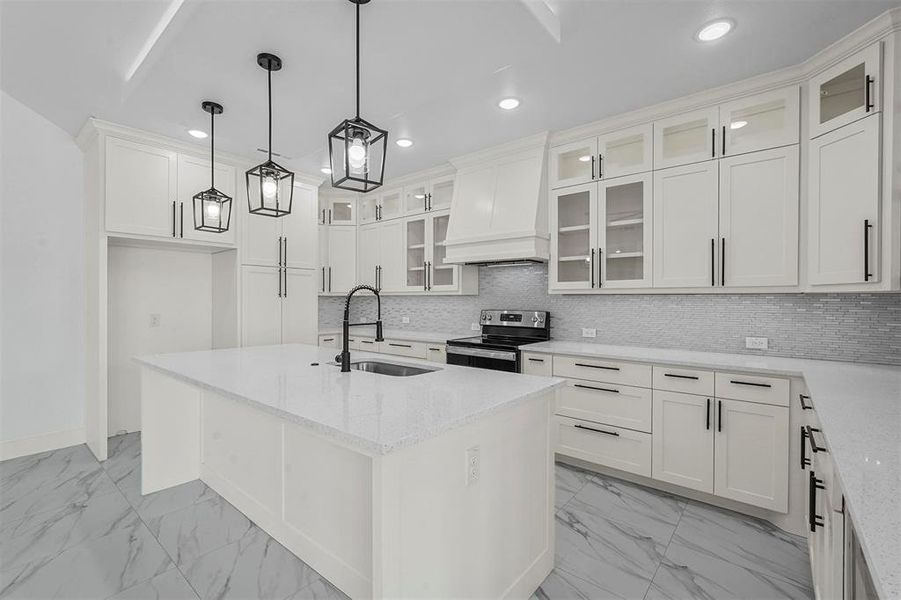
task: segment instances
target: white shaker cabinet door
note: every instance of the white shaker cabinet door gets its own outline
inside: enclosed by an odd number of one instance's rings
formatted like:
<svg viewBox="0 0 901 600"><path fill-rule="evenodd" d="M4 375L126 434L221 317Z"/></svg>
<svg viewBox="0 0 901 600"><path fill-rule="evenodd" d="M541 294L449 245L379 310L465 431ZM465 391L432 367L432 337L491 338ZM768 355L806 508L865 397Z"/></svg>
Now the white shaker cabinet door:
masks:
<svg viewBox="0 0 901 600"><path fill-rule="evenodd" d="M318 321L317 272L312 269L283 269L282 328L282 343L296 343L317 344Z"/></svg>
<svg viewBox="0 0 901 600"><path fill-rule="evenodd" d="M653 453L652 468L653 478L711 494L714 489L714 410L712 398L690 394L654 390L653 395Z"/></svg>
<svg viewBox="0 0 901 600"><path fill-rule="evenodd" d="M270 345L281 343L281 284L281 269L270 267L254 267L242 268L242 346Z"/></svg>
<svg viewBox="0 0 901 600"><path fill-rule="evenodd" d="M290 268L313 269L317 267L317 226L318 190L310 186L295 184L293 192L292 211L290 215L279 218L282 222L283 250L283 265Z"/></svg>
<svg viewBox="0 0 901 600"><path fill-rule="evenodd" d="M832 131L810 142L808 255L808 275L810 284L865 284L879 281L880 215L880 115L876 114Z"/></svg>
<svg viewBox="0 0 901 600"><path fill-rule="evenodd" d="M776 286L792 286L798 284L798 259L799 169L798 146L792 146L742 155L724 159L720 162L719 251L721 285L733 287Z"/></svg>
<svg viewBox="0 0 901 600"><path fill-rule="evenodd" d="M115 138L107 138L106 145L105 178L106 212L106 229L111 232L173 238L177 236L177 153L150 146Z"/></svg>
<svg viewBox="0 0 901 600"><path fill-rule="evenodd" d="M393 292L403 291L405 287L404 252L404 234L405 220L393 220L379 225L378 247L376 252L379 267L378 280L380 291Z"/></svg>
<svg viewBox="0 0 901 600"><path fill-rule="evenodd" d="M279 218L249 213L246 204L235 206L235 210L242 215L242 264L274 267L279 266L281 254L281 245L282 225Z"/></svg>
<svg viewBox="0 0 901 600"><path fill-rule="evenodd" d="M356 237L357 233L356 228L346 227L330 227L328 245L329 265L326 270L326 276L327 292L336 293L346 293L357 284L356 255Z"/></svg>
<svg viewBox="0 0 901 600"><path fill-rule="evenodd" d="M788 507L789 408L732 400L717 399L717 422L715 440L715 495L781 512L786 512Z"/></svg>
<svg viewBox="0 0 901 600"><path fill-rule="evenodd" d="M379 241L381 224L371 224L359 228L358 233L357 268L357 284L363 284L372 286L376 286L378 277L379 253ZM334 291L340 291L338 288Z"/></svg>
<svg viewBox="0 0 901 600"><path fill-rule="evenodd" d="M713 160L701 163L668 169L655 172L653 194L654 243L653 255L654 287L709 287L716 284L716 240L718 233L718 165Z"/></svg>

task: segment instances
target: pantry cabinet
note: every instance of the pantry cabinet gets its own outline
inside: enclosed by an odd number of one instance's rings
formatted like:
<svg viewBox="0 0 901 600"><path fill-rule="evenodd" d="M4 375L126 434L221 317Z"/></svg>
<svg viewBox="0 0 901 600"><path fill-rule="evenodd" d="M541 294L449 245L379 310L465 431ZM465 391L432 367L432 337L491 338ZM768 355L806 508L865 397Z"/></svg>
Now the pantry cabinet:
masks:
<svg viewBox="0 0 901 600"><path fill-rule="evenodd" d="M652 167L653 157L652 146L653 140L652 125L649 123L604 134L598 137L558 146L550 150L549 172L551 189L556 189L586 183L591 181L608 179L650 171Z"/></svg>
<svg viewBox="0 0 901 600"><path fill-rule="evenodd" d="M132 234L174 238L178 236L177 153L166 149L113 137L106 137L105 168L106 230L113 233Z"/></svg>
<svg viewBox="0 0 901 600"><path fill-rule="evenodd" d="M316 270L248 266L242 267L242 345L247 346L289 343L315 343L318 319L316 297Z"/></svg>
<svg viewBox="0 0 901 600"><path fill-rule="evenodd" d="M320 256L319 291L323 294L345 294L357 284L357 228L339 227L325 227L326 243L320 245Z"/></svg>
<svg viewBox="0 0 901 600"><path fill-rule="evenodd" d="M809 132L812 139L865 117L881 111L882 79L882 42L876 42L863 50L843 60L813 77L809 82Z"/></svg>
<svg viewBox="0 0 901 600"><path fill-rule="evenodd" d="M882 229L880 219L880 114L874 114L829 132L812 140L809 145L810 154L808 195L809 211L808 236L808 278L811 285L838 284L858 284L858 289L865 289L866 284L880 282L880 249Z"/></svg>
<svg viewBox="0 0 901 600"><path fill-rule="evenodd" d="M404 291L404 270L403 263L404 249L403 242L404 222L400 220L389 221L389 222L372 224L360 228L358 236L358 268L357 283L374 286L381 291L388 292Z"/></svg>

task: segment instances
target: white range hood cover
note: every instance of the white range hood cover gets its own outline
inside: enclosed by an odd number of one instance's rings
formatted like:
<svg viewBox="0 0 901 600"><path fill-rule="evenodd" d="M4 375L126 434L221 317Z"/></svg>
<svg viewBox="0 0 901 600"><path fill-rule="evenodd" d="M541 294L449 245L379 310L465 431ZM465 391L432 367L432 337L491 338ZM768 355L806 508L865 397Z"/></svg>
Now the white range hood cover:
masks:
<svg viewBox="0 0 901 600"><path fill-rule="evenodd" d="M526 261L548 261L549 245L546 182L546 154L548 134L544 133L450 160L457 170L446 241L446 263L463 264Z"/></svg>

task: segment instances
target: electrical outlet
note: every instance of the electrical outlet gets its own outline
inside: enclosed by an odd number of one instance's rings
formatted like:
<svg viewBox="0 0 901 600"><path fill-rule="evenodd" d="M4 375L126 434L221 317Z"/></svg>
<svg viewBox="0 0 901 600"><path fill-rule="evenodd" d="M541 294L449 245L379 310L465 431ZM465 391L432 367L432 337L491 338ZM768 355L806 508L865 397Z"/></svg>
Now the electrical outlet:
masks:
<svg viewBox="0 0 901 600"><path fill-rule="evenodd" d="M760 349L764 350L768 349L768 338L764 337L745 337L745 345L747 349Z"/></svg>
<svg viewBox="0 0 901 600"><path fill-rule="evenodd" d="M582 337L589 338L595 338L596 336L596 329L594 328L582 328Z"/></svg>
<svg viewBox="0 0 901 600"><path fill-rule="evenodd" d="M410 322L410 318L408 317L402 317L402 323L405 324L409 324Z"/></svg>
<svg viewBox="0 0 901 600"><path fill-rule="evenodd" d="M153 312L150 316L150 322L149 327L154 328L159 327L161 323L161 315Z"/></svg>
<svg viewBox="0 0 901 600"><path fill-rule="evenodd" d="M479 446L470 447L466 452L466 485L468 486L478 482L480 475L480 451Z"/></svg>
<svg viewBox="0 0 901 600"><path fill-rule="evenodd" d="M480 325L477 323L471 323L471 330L474 331L479 331L480 329Z"/></svg>

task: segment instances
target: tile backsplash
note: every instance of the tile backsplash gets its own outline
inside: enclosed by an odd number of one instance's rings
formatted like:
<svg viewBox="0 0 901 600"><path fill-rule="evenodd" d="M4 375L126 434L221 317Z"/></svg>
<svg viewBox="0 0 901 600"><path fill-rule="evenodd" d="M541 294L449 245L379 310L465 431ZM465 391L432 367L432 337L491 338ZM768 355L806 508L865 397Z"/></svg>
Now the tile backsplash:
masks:
<svg viewBox="0 0 901 600"><path fill-rule="evenodd" d="M901 365L901 294L793 294L639 295L550 295L547 291L547 266L480 267L480 295L476 296L384 296L381 303L385 328L467 333L482 308L509 308L551 311L552 339L737 353L758 354ZM341 327L344 298L319 298L320 330ZM354 297L352 320L360 320L375 312L375 299L361 295ZM769 337L769 350L746 350L745 336ZM597 338L581 338L581 328L596 328ZM404 316L409 318L409 325L402 322Z"/></svg>

